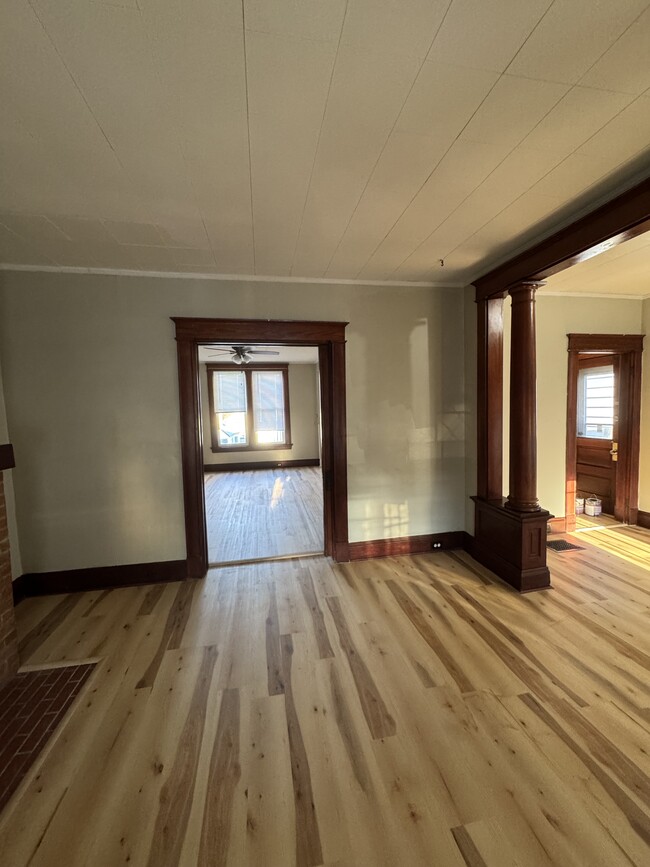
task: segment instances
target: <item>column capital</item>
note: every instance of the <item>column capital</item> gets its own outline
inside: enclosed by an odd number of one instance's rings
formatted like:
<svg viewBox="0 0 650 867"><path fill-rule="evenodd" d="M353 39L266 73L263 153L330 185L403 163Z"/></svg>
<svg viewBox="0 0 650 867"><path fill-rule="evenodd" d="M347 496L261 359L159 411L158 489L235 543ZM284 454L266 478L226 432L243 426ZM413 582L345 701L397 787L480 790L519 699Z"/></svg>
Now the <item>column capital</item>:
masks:
<svg viewBox="0 0 650 867"><path fill-rule="evenodd" d="M514 284L507 289L508 293L513 300L517 297L524 297L532 295L533 297L537 289L546 285L546 281L541 281L527 280Z"/></svg>

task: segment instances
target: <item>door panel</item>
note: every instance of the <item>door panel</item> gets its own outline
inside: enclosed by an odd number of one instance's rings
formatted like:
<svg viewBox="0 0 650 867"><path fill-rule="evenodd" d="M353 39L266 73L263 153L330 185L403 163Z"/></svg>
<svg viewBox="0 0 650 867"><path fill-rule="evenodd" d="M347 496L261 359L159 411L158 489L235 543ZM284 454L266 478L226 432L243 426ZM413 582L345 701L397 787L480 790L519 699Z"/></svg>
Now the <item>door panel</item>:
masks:
<svg viewBox="0 0 650 867"><path fill-rule="evenodd" d="M610 453L612 446L612 440L596 440L589 438L577 437L577 489L576 496L581 497L596 496L603 501L603 511L608 514L614 514L615 492L615 477L616 465L612 460Z"/></svg>

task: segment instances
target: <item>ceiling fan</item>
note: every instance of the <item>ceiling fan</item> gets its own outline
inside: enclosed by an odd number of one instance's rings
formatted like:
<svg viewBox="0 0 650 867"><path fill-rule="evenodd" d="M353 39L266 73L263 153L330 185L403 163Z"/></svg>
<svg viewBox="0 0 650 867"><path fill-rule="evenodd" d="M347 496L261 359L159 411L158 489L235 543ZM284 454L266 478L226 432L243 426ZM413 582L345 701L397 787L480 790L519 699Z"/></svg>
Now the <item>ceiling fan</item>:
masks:
<svg viewBox="0 0 650 867"><path fill-rule="evenodd" d="M234 364L240 365L249 363L253 360L253 356L262 355L267 355L275 356L280 355L278 351L272 350L256 349L251 346L239 345L230 346L229 350L218 345L213 345L212 347L208 346L207 348L219 348L220 351L213 353L210 357L221 355L229 355Z"/></svg>

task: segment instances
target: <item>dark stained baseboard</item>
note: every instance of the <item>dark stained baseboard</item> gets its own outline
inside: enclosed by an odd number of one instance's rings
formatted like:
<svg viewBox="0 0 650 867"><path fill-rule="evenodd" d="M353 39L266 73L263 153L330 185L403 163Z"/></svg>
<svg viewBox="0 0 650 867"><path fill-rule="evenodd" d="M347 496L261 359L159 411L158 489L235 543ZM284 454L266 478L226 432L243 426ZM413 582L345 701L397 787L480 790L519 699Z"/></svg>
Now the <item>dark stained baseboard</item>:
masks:
<svg viewBox="0 0 650 867"><path fill-rule="evenodd" d="M650 512L639 510L637 516L637 520L636 522L638 526L648 529L650 529Z"/></svg>
<svg viewBox="0 0 650 867"><path fill-rule="evenodd" d="M14 607L18 605L26 596L25 591L25 575L21 575L12 581L12 590Z"/></svg>
<svg viewBox="0 0 650 867"><path fill-rule="evenodd" d="M114 588L155 583L162 583L186 580L187 574L187 560L182 560L112 566L38 573L26 573L14 580L12 585L15 604L28 597Z"/></svg>
<svg viewBox="0 0 650 867"><path fill-rule="evenodd" d="M0 444L0 471L15 467L15 462L13 448L12 444Z"/></svg>
<svg viewBox="0 0 650 867"><path fill-rule="evenodd" d="M248 470L263 470L279 468L320 466L320 462L319 458L309 458L303 459L272 461L238 462L215 464L206 464L203 468L205 473L234 472Z"/></svg>
<svg viewBox="0 0 650 867"><path fill-rule="evenodd" d="M350 561L430 552L436 550L463 548L463 531L457 531L450 532L376 540L364 542L351 542L348 546L348 553Z"/></svg>

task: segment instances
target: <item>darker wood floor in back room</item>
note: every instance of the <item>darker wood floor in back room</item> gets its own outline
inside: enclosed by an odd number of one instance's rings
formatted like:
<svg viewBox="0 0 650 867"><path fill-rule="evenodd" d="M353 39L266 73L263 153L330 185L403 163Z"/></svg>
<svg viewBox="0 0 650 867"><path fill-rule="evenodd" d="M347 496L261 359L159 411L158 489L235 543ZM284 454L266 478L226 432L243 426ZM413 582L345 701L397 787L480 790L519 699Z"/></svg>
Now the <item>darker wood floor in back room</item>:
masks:
<svg viewBox="0 0 650 867"><path fill-rule="evenodd" d="M323 498L322 475L319 467L291 467L275 469L211 473L205 473L205 493L209 563L219 563L311 553L323 553Z"/></svg>
<svg viewBox="0 0 650 867"><path fill-rule="evenodd" d="M91 698L75 705L62 733L0 815L2 864L20 867L84 867L146 867L334 865L338 867L483 867L617 867L650 864L650 630L650 533L628 527L580 534L581 551L548 555L555 589L519 597L460 551L334 565L324 557L215 569L202 581L24 600L16 609L28 664L99 657Z"/></svg>

